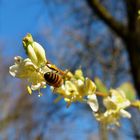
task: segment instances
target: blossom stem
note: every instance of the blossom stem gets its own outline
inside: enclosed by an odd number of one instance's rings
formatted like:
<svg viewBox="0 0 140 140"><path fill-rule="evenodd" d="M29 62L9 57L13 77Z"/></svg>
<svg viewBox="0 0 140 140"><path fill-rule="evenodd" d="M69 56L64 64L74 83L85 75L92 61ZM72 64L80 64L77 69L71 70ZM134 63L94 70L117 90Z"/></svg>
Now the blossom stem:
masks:
<svg viewBox="0 0 140 140"><path fill-rule="evenodd" d="M108 132L106 124L102 123L99 123L99 131L100 139L103 140L108 140Z"/></svg>
<svg viewBox="0 0 140 140"><path fill-rule="evenodd" d="M107 97L109 95L107 93L103 93L103 92L96 91L95 94L98 96Z"/></svg>
<svg viewBox="0 0 140 140"><path fill-rule="evenodd" d="M140 110L140 103L137 103L140 101L134 101L136 102L131 102L131 106L137 108L139 108Z"/></svg>

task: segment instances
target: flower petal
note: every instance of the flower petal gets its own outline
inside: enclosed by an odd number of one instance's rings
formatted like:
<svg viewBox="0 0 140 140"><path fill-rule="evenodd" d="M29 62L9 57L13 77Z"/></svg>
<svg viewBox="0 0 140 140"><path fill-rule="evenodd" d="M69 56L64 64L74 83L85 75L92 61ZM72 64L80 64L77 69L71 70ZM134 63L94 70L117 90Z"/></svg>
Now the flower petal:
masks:
<svg viewBox="0 0 140 140"><path fill-rule="evenodd" d="M31 85L31 89L33 90L37 90L42 86L40 85L42 84L38 83L35 85Z"/></svg>
<svg viewBox="0 0 140 140"><path fill-rule="evenodd" d="M35 51L31 45L29 44L27 48L27 52L28 56L31 60L33 63L37 65L38 63L38 59L36 55Z"/></svg>
<svg viewBox="0 0 140 140"><path fill-rule="evenodd" d="M30 77L31 74L35 71L36 71L36 67L35 66L31 61L30 59L26 59L21 61L17 61L17 59L20 57L16 57L15 60L15 65L9 67L9 73L14 77L22 78L26 78Z"/></svg>
<svg viewBox="0 0 140 140"><path fill-rule="evenodd" d="M33 42L32 45L33 48L37 57L38 61L38 65L39 65L46 64L44 63L48 60L46 60L46 56L44 48L38 43L37 42Z"/></svg>
<svg viewBox="0 0 140 140"><path fill-rule="evenodd" d="M9 69L9 73L14 77L16 77L17 69L17 65L12 65L14 66L10 66Z"/></svg>
<svg viewBox="0 0 140 140"><path fill-rule="evenodd" d="M87 95L92 94L96 91L96 86L93 81L88 78L86 78L85 81L85 93L86 91Z"/></svg>
<svg viewBox="0 0 140 140"><path fill-rule="evenodd" d="M97 112L99 108L98 102L97 98L95 94L91 95L89 95L87 96L88 100L87 103L91 108L93 112Z"/></svg>
<svg viewBox="0 0 140 140"><path fill-rule="evenodd" d="M123 109L121 109L120 112L121 116L127 118L131 118L131 114Z"/></svg>

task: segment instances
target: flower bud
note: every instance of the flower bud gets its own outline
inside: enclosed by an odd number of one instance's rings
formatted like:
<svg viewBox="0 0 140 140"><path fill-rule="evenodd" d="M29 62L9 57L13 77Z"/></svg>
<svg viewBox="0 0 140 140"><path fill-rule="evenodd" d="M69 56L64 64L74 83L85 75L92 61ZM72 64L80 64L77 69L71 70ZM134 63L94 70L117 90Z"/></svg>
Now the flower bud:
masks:
<svg viewBox="0 0 140 140"><path fill-rule="evenodd" d="M32 46L29 44L27 48L28 56L31 60L33 63L37 65L38 63L38 59L34 50Z"/></svg>
<svg viewBox="0 0 140 140"><path fill-rule="evenodd" d="M32 45L33 48L38 60L38 64L40 65L45 63L46 61L46 57L44 48L38 43L37 42L33 42Z"/></svg>
<svg viewBox="0 0 140 140"><path fill-rule="evenodd" d="M23 46L28 56L28 50L27 49L29 44L32 44L33 40L32 35L28 33L23 39L22 44L23 42Z"/></svg>
<svg viewBox="0 0 140 140"><path fill-rule="evenodd" d="M31 34L27 34L26 38L25 36L23 40L23 45L26 52L28 56L34 64L40 67L41 65L45 64L46 60L46 57L44 48L38 43L33 41L32 35Z"/></svg>

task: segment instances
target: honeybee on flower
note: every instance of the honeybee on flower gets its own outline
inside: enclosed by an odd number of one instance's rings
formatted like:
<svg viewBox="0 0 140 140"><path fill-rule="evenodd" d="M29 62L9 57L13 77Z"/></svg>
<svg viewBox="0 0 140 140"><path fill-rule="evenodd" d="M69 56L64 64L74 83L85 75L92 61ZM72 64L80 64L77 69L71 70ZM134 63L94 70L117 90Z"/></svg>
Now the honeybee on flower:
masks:
<svg viewBox="0 0 140 140"><path fill-rule="evenodd" d="M89 104L96 112L98 109L98 104L97 99L95 94L96 87L94 83L88 78L84 78L83 74L81 69L76 70L74 75L69 71L63 71L57 67L48 60L46 58L46 54L44 48L38 43L34 41L31 34L26 34L28 35L23 38L23 45L25 50L28 57L29 58L23 59L22 57L18 56L14 57L15 63L15 64L9 68L9 71L12 76L15 77L28 80L29 84L27 87L29 94L32 94L32 91L37 90L39 91L39 95L41 95L40 90L42 89L40 88L45 88L47 84L50 85L54 92L61 97L67 102L67 106L68 106L73 102L79 101L80 102L85 102Z"/></svg>
<svg viewBox="0 0 140 140"><path fill-rule="evenodd" d="M51 64L46 58L45 51L43 47L38 43L34 41L31 35L32 34L27 34L27 35L23 40L23 45L27 54L28 58L24 59L22 57L18 56L17 56L14 58L15 62L15 64L9 68L9 71L12 76L15 77L23 79L27 79L27 80L31 85L32 86L27 86L27 88L30 94L32 93L32 90L39 90L39 93L41 88L45 88L47 83L51 85L59 86L63 83L58 82L58 81L62 81L61 75L60 77L59 74L60 72L62 75L62 71L58 69L55 65Z"/></svg>

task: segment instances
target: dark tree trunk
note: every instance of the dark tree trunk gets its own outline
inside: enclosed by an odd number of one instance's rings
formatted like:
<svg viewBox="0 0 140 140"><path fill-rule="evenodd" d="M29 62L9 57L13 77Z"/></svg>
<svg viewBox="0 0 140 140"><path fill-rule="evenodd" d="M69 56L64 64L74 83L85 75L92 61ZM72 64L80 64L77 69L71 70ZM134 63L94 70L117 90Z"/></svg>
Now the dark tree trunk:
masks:
<svg viewBox="0 0 140 140"><path fill-rule="evenodd" d="M126 46L128 53L130 65L130 69L133 77L134 85L138 94L138 95L140 99L140 32L139 34L134 32L130 33L129 33L125 41Z"/></svg>
<svg viewBox="0 0 140 140"><path fill-rule="evenodd" d="M139 99L140 97L140 19L138 17L138 10L140 10L140 0L126 0L127 13L128 21L128 31L124 40L125 44L126 44L126 48L128 52L130 63L131 72L133 77L134 84L138 94Z"/></svg>

